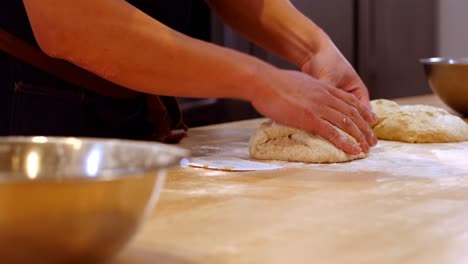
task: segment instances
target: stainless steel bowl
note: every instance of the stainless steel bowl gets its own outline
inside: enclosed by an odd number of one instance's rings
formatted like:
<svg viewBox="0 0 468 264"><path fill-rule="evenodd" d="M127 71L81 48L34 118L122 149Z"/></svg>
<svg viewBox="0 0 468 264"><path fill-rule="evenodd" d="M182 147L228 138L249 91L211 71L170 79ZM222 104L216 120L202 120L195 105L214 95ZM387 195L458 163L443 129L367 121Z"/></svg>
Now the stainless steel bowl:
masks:
<svg viewBox="0 0 468 264"><path fill-rule="evenodd" d="M468 117L468 58L428 58L420 60L424 67L425 74L430 86L434 93L440 97L443 102L456 111Z"/></svg>
<svg viewBox="0 0 468 264"><path fill-rule="evenodd" d="M177 164L188 152L180 148L157 143L115 140L41 137L0 137L0 259L2 263L96 263L101 262L115 255L129 240L156 203L165 178L166 168Z"/></svg>

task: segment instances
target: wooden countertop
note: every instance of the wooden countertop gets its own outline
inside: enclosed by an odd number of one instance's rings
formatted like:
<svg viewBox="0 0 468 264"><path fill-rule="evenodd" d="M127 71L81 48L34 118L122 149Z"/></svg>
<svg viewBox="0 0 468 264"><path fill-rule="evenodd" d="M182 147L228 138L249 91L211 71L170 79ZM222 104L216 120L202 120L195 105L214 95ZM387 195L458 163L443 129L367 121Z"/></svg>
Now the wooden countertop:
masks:
<svg viewBox="0 0 468 264"><path fill-rule="evenodd" d="M273 171L241 172L226 172L192 168L180 168L170 171L166 187L153 214L127 249L115 260L116 264L131 264L254 263L394 263L466 263L468 259L468 142L449 144L411 144L380 142L367 159L344 164L310 165L297 163L285 164L285 168ZM194 156L209 155L229 155L246 158L248 140L262 120L245 121L193 129L181 145L193 150ZM418 103L442 105L433 95L398 100L405 103Z"/></svg>

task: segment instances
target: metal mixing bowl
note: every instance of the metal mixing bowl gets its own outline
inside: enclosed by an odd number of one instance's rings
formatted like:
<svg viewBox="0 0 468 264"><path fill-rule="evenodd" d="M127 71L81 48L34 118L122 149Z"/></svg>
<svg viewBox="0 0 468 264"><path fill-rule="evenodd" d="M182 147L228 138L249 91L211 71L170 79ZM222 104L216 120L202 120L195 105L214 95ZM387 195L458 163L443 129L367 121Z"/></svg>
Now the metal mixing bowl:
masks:
<svg viewBox="0 0 468 264"><path fill-rule="evenodd" d="M157 143L117 140L39 137L0 137L0 263L99 263L115 255L129 240L154 206L156 202L165 179L166 168L179 163L180 159L188 155L188 151L175 147Z"/></svg>
<svg viewBox="0 0 468 264"><path fill-rule="evenodd" d="M468 58L428 58L419 60L424 65L424 70L430 86L434 93L438 95L444 103L456 111L468 117Z"/></svg>

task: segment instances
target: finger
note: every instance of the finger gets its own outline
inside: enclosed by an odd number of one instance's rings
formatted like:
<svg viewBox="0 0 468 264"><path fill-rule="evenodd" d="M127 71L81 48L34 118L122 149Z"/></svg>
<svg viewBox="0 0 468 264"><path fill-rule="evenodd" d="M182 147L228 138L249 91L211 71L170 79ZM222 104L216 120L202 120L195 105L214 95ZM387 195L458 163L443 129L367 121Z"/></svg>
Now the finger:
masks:
<svg viewBox="0 0 468 264"><path fill-rule="evenodd" d="M374 123L377 119L376 114L372 112L372 108L370 102L370 100L360 96L358 97L360 102L370 111L371 111L372 115L372 120L374 120L369 122Z"/></svg>
<svg viewBox="0 0 468 264"><path fill-rule="evenodd" d="M370 102L369 96L367 92L367 90L364 90L359 87L358 88L354 88L349 91L345 90L345 91L350 93L356 97L362 105L363 104L372 114L372 108Z"/></svg>
<svg viewBox="0 0 468 264"><path fill-rule="evenodd" d="M366 137L367 143L371 146L377 145L377 139L369 125L376 121L368 122L372 119L375 119L376 117L373 113L366 109L364 107L357 99L354 95L347 93L343 91L337 91L337 89L330 88L332 92L338 99L331 103L331 107L349 117L353 120L353 121L359 128ZM343 100L348 104L342 104ZM363 117L362 113L366 114ZM361 111L357 110L361 108ZM367 115L367 121L365 119Z"/></svg>
<svg viewBox="0 0 468 264"><path fill-rule="evenodd" d="M357 99L365 106L370 110L372 111L372 106L371 108L369 93L367 88L365 84L361 81L359 81L357 85L353 85L352 87L348 88L337 87L343 90L356 96Z"/></svg>
<svg viewBox="0 0 468 264"><path fill-rule="evenodd" d="M314 132L315 131L322 137L329 141L333 144L338 148L349 154L353 155L357 155L362 152L362 148L361 148L355 143L352 140L338 132L338 130L327 121L322 119L314 128Z"/></svg>
<svg viewBox="0 0 468 264"><path fill-rule="evenodd" d="M345 116L351 119L353 123L357 126L360 131L364 136L368 145L373 146L377 144L377 139L368 123L365 121L356 108L349 105L338 99L331 101L329 106L337 111L341 113Z"/></svg>
<svg viewBox="0 0 468 264"><path fill-rule="evenodd" d="M377 119L376 115L367 107L352 94L337 88L329 87L328 89L331 94L340 99L344 101L351 106L358 110L359 114L363 117L365 121L370 124L374 123Z"/></svg>
<svg viewBox="0 0 468 264"><path fill-rule="evenodd" d="M359 128L352 119L332 108L326 108L322 113L322 118L326 120L330 123L334 125L347 133L351 136L356 139L363 151L367 153L370 147L365 136Z"/></svg>

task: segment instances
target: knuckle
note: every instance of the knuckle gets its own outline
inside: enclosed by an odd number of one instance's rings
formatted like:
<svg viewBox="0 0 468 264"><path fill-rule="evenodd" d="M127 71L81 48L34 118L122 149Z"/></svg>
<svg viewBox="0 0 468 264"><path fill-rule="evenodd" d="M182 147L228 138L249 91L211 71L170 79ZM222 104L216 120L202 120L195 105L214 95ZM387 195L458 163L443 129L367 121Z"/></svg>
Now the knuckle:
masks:
<svg viewBox="0 0 468 264"><path fill-rule="evenodd" d="M360 131L354 119L346 116L342 119L342 123L344 126L345 127L352 132Z"/></svg>
<svg viewBox="0 0 468 264"><path fill-rule="evenodd" d="M345 117L344 122L344 123L347 128L352 130L355 131L356 127L356 126L353 120L347 117Z"/></svg>

